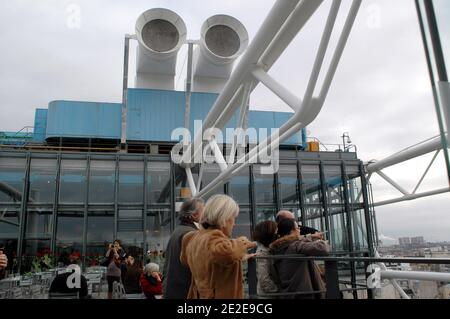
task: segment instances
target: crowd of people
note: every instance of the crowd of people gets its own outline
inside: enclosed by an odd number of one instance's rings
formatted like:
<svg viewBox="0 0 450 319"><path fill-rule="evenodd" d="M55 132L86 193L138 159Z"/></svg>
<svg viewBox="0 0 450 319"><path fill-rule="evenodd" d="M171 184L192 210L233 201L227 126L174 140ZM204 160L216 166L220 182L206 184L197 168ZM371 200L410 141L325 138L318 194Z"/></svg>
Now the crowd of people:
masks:
<svg viewBox="0 0 450 319"><path fill-rule="evenodd" d="M239 206L231 197L224 195L217 195L210 198L206 203L200 198L186 200L181 207L179 214L180 223L169 239L164 255L164 266L161 273L159 263L151 262L144 266L124 250L120 240L116 240L108 246L103 264L107 269L108 298L112 298L114 282L121 282L127 294L143 294L148 299L164 298L169 299L244 299L243 278L243 262L256 257L257 273L257 292L262 298L278 296L282 298L323 298L325 289L324 274L314 261L263 258L272 255L282 256L287 255L323 256L329 255L330 247L322 234L315 229L299 225L293 213L288 211L280 211L276 216L275 221L264 221L256 225L251 240L245 237L232 238L233 229L239 213ZM60 292L67 292L66 288L61 288L67 277L57 277L52 285L51 291ZM0 250L0 274L7 266L7 257ZM82 286L79 290L80 298L86 297L87 293L86 279L82 280ZM77 264L80 259L76 256L70 256L64 265Z"/></svg>
<svg viewBox="0 0 450 319"><path fill-rule="evenodd" d="M165 282L163 291L164 299L240 299L244 297L242 263L257 256L262 257L273 255L327 256L331 248L324 239L324 234L315 229L297 224L294 213L287 211L280 211L276 217L276 221L265 221L258 224L254 230L252 241L245 237L231 238L236 219L239 213L239 206L232 198L225 195L215 195L206 204L200 199L190 199L183 204L180 214L180 225L171 236L167 248L166 263L164 269ZM281 298L323 298L325 289L324 274L318 266L312 261L285 259L272 259L257 258L257 266L258 294L262 296L284 296ZM257 252L250 253L255 247Z"/></svg>

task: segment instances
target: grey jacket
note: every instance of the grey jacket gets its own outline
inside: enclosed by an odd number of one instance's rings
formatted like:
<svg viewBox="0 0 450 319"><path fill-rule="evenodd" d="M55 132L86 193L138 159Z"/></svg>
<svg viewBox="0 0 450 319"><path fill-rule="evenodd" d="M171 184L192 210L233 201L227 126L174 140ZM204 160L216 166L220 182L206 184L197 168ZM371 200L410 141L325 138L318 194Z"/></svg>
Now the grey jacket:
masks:
<svg viewBox="0 0 450 319"><path fill-rule="evenodd" d="M176 228L169 240L165 254L165 261L163 271L164 280L163 281L163 289L164 299L186 299L187 297L191 282L191 273L188 267L181 264L180 259L182 238L185 234L192 231L197 230L196 226L193 224L184 223Z"/></svg>
<svg viewBox="0 0 450 319"><path fill-rule="evenodd" d="M278 292L277 286L271 276L270 270L272 266L272 260L268 259L258 259L256 264L257 278L257 291L258 295L266 293L274 293ZM258 256L270 256L269 248L266 247L259 243L258 242L257 252Z"/></svg>
<svg viewBox="0 0 450 319"><path fill-rule="evenodd" d="M286 260L279 259L273 263L272 274L275 281L280 289L280 292L301 292L324 291L326 290L325 284L322 279L320 272L316 264L312 261ZM310 239L301 239L297 236L286 236L279 239L270 245L270 250L273 255L294 255L298 254L308 256L328 256L330 249L328 244L321 240L314 241ZM283 298L293 298L306 299L325 298L324 294L318 295L308 295L285 297Z"/></svg>

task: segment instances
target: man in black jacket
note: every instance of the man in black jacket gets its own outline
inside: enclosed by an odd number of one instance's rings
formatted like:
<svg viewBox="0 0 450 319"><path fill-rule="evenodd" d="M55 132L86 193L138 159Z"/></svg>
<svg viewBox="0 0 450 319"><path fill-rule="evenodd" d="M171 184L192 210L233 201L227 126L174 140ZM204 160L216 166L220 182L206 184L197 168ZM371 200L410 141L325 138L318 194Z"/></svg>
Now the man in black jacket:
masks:
<svg viewBox="0 0 450 319"><path fill-rule="evenodd" d="M163 282L163 291L164 299L186 299L191 283L191 273L188 267L182 265L180 261L181 247L183 236L189 232L194 231L198 229L195 223L198 223L204 211L204 200L197 198L196 198L185 201L181 207L179 214L180 225L174 231L170 238L165 252L166 256L163 272L163 276L165 279Z"/></svg>
<svg viewBox="0 0 450 319"><path fill-rule="evenodd" d="M51 286L49 292L52 293L71 293L78 292L79 299L84 299L88 298L88 287L86 278L81 274L81 268L80 271L80 282L79 280L80 286L78 287L69 287L68 280L70 276L76 276L75 272L68 270L68 272L57 275L53 281L52 280ZM76 254L72 254L67 257L62 259L62 261L67 267L70 265L74 265L78 266L79 258Z"/></svg>

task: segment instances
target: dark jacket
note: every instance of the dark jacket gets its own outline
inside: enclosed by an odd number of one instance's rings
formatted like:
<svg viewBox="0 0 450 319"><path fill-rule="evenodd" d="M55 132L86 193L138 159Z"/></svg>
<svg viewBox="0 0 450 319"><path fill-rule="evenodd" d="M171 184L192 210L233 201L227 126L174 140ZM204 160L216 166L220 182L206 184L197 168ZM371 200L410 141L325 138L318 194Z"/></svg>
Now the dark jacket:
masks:
<svg viewBox="0 0 450 319"><path fill-rule="evenodd" d="M197 230L196 226L192 223L183 223L176 228L170 238L165 252L166 256L163 271L164 280L163 287L165 299L186 299L187 297L191 282L191 273L188 267L181 264L180 259L182 239L186 233Z"/></svg>
<svg viewBox="0 0 450 319"><path fill-rule="evenodd" d="M68 273L63 273L56 276L54 280L52 281L51 286L49 292L52 293L72 293L77 292L79 293L79 297L80 299L84 299L88 297L88 287L86 278L82 275L81 274L80 285L81 283L80 288L72 288L72 289L67 286L67 281L68 277L73 273L67 272Z"/></svg>
<svg viewBox="0 0 450 319"><path fill-rule="evenodd" d="M142 273L142 269L137 265L134 266L126 265L122 268L121 276L122 282L124 286L126 294L138 294L142 292L142 290L140 286L140 277Z"/></svg>
<svg viewBox="0 0 450 319"><path fill-rule="evenodd" d="M279 259L274 261L272 271L272 275L281 292L300 292L325 291L326 287L322 279L318 268L314 261L284 260ZM270 245L270 250L273 255L291 255L320 256L327 256L330 250L329 245L325 242L321 240L312 241L311 239L301 238L295 235L282 237ZM283 297L284 298L312 299L325 298L324 294L318 295L303 295Z"/></svg>

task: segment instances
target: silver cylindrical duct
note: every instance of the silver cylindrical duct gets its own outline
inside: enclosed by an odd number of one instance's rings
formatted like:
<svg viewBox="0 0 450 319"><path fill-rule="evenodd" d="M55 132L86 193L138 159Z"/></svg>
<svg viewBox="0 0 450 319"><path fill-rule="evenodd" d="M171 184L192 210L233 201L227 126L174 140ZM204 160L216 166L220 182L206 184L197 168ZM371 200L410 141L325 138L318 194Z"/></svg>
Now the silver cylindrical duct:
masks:
<svg viewBox="0 0 450 319"><path fill-rule="evenodd" d="M136 86L139 88L149 88L173 90L175 73L176 69L177 55L182 45L186 42L187 32L186 25L180 16L171 10L160 8L145 11L138 19L136 25L136 34L139 44L137 52L137 65Z"/></svg>
<svg viewBox="0 0 450 319"><path fill-rule="evenodd" d="M234 61L247 49L249 42L249 38L247 30L239 20L227 15L215 15L207 20L203 25L201 29L201 38L200 45L196 50L194 57L194 90L208 92L220 92L231 74Z"/></svg>

